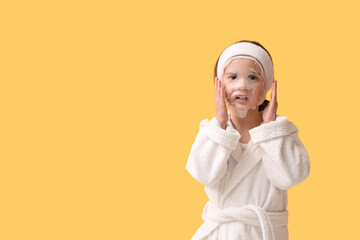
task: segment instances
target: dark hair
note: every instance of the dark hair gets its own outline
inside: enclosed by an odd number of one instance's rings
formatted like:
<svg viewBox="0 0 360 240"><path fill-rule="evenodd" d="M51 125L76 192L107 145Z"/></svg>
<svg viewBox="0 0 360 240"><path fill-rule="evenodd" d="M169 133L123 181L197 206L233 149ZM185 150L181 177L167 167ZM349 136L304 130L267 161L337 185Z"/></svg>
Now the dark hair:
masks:
<svg viewBox="0 0 360 240"><path fill-rule="evenodd" d="M259 42L247 40L242 40L237 42L236 42L232 44L231 45L242 42L248 42L256 45L261 47L262 48L267 52L270 57L270 58L272 62L272 58L270 54L265 47L262 46ZM260 105L259 106L258 111L263 111L266 107L269 102L269 101L265 99L263 103ZM213 80L214 78L214 85L215 83L215 78L217 75L217 67L219 59L221 55L221 53L217 60L215 66L214 70L214 74L212 75L214 75Z"/></svg>

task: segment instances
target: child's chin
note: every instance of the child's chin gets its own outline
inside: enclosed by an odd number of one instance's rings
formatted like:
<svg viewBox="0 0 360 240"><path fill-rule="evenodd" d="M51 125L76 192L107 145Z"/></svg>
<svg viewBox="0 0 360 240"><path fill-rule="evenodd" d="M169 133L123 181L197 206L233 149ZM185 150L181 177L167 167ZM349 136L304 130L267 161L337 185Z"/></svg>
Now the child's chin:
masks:
<svg viewBox="0 0 360 240"><path fill-rule="evenodd" d="M236 110L240 110L242 111L255 109L258 107L254 105L246 105L237 103L233 103L235 104L229 106L230 109Z"/></svg>

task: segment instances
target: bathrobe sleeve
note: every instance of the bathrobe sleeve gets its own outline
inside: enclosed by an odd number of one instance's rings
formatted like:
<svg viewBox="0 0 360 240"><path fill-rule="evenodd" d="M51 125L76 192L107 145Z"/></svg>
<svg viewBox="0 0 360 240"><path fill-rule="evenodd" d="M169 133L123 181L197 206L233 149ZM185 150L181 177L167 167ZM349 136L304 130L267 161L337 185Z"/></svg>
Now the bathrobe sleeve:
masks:
<svg viewBox="0 0 360 240"><path fill-rule="evenodd" d="M309 175L310 167L310 163L307 151L298 136L298 128L284 116L277 116L275 121L264 123L259 126L254 128L249 131L253 143L259 144L264 152L263 163L266 173L271 183L275 186L283 190L285 190L303 181Z"/></svg>
<svg viewBox="0 0 360 240"><path fill-rule="evenodd" d="M206 119L200 122L200 129L192 146L186 166L187 171L197 180L201 183L208 186L215 184L226 174L227 168L227 162L230 156L230 154L236 147L240 138L240 135L238 131L232 127L228 125L226 129L221 128L218 121L215 117L210 120Z"/></svg>

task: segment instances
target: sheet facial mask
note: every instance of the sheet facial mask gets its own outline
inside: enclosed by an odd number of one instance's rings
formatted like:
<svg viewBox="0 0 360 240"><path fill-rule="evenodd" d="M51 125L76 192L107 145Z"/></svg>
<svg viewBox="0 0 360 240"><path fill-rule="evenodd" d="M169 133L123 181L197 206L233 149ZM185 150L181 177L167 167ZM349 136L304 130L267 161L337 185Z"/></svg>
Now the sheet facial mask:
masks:
<svg viewBox="0 0 360 240"><path fill-rule="evenodd" d="M227 98L226 101L229 107L234 111L236 111L236 115L241 118L244 118L250 109L256 110L259 105L265 100L266 95L264 78L262 69L253 58L249 57L238 56L229 60L227 65L224 72L224 77L223 81ZM240 60L235 61L235 59L243 58Z"/></svg>
<svg viewBox="0 0 360 240"><path fill-rule="evenodd" d="M231 59L238 56L247 57L254 59L261 68L261 74L263 75L265 83L265 93L271 88L273 81L274 77L274 73L273 64L270 56L265 49L257 45L250 42L239 42L231 45L224 50L221 54L218 60L217 65L216 72L216 76L222 81L224 76L223 75L226 67Z"/></svg>
<svg viewBox="0 0 360 240"><path fill-rule="evenodd" d="M245 41L241 41L233 44L226 48L221 54L217 62L216 75L222 82L226 89L225 93L228 97L226 101L228 105L232 110L236 110L238 116L245 117L249 109L255 109L262 104L265 99L267 91L271 89L274 77L274 73L273 64L270 56L266 50L256 44ZM226 68L237 58L243 58L251 60L253 64L249 69L246 69L246 74L242 71L234 82L230 81L227 77L225 72ZM256 70L257 75L261 75L263 81L260 85L253 83L248 78L248 76L243 76L254 70ZM240 96L246 92L250 94L247 96ZM239 91L237 97L235 91ZM259 84L262 81L258 81ZM261 86L261 92L259 89Z"/></svg>

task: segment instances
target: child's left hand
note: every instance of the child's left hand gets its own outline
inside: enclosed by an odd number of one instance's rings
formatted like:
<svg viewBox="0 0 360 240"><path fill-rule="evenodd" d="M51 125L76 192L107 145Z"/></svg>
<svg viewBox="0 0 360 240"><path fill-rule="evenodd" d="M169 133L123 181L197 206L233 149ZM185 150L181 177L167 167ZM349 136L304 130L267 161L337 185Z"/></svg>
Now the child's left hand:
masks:
<svg viewBox="0 0 360 240"><path fill-rule="evenodd" d="M276 117L277 110L278 106L277 97L277 80L275 80L272 86L271 100L264 110L262 116L263 122L267 123L271 121L275 121Z"/></svg>

